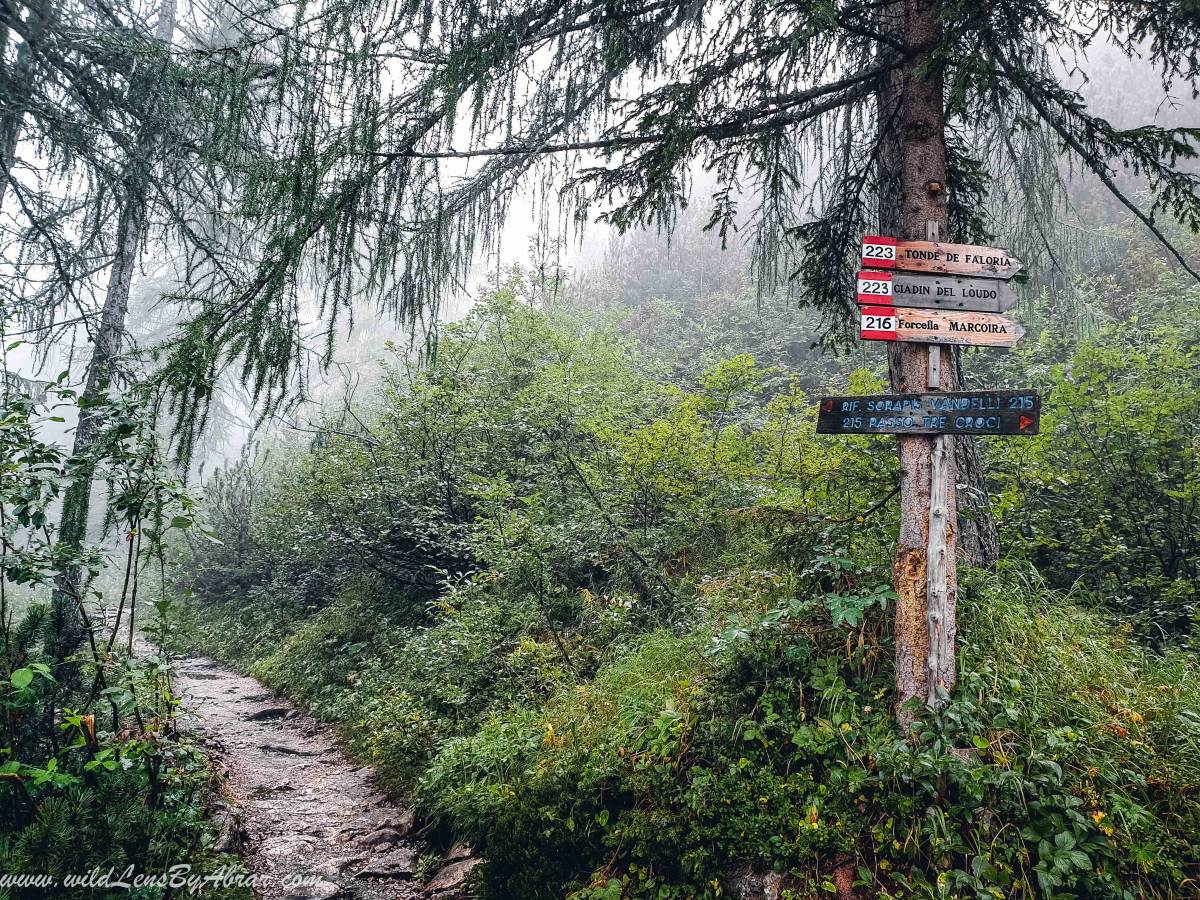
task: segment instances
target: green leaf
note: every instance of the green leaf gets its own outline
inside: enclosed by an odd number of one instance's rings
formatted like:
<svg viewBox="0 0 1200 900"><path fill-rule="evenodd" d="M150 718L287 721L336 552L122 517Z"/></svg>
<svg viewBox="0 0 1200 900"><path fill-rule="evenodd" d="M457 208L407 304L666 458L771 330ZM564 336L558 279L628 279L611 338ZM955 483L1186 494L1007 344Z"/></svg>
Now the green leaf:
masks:
<svg viewBox="0 0 1200 900"><path fill-rule="evenodd" d="M34 676L33 670L28 668L20 668L12 672L11 679L12 684L17 690L22 690L26 688L32 683Z"/></svg>

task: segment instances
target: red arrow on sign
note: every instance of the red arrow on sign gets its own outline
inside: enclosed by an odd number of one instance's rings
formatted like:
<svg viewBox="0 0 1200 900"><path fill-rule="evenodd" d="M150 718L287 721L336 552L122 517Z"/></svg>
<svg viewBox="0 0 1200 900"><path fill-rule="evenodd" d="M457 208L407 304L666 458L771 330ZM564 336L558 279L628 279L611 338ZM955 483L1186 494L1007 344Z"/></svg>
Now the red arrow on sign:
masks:
<svg viewBox="0 0 1200 900"><path fill-rule="evenodd" d="M1018 421L1020 430L1024 431L1034 424L1034 420L1028 416L1020 415Z"/></svg>

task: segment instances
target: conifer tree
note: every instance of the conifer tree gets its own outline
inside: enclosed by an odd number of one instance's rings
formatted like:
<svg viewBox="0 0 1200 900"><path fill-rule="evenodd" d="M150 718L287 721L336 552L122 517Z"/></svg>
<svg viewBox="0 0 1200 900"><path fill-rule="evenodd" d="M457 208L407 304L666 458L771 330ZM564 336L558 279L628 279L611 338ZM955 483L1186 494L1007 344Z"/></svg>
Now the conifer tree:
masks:
<svg viewBox="0 0 1200 900"><path fill-rule="evenodd" d="M283 66L325 73L288 107L298 126L277 148L271 164L252 173L250 193L264 202L247 210L256 267L236 293L207 299L174 344L169 369L185 419L198 416L216 371L238 358L257 395L272 403L299 362L300 280L315 286L330 339L363 277L386 310L413 324L436 313L439 296L465 276L474 253L497 238L516 187L527 184L560 201L567 223L595 215L619 229L649 225L669 229L689 196L690 172L702 165L718 182L708 199L709 225L725 239L745 228L763 289L783 289L822 314L828 345L852 340L859 237L877 229L911 237L917 217L940 224L943 239L977 243L1000 236L1028 259L1059 184L1061 155L1100 180L1159 239L1176 264L1196 274L1159 225L1165 212L1195 231L1200 225L1200 180L1178 162L1196 157L1200 128L1116 127L1093 113L1059 62L1072 54L1086 72L1088 48L1105 42L1156 67L1165 89L1196 92L1200 69L1200 15L1186 2L1016 0L1000 3L929 0L707 3L678 0L567 0L391 4L354 0L272 33ZM923 589L903 593L898 628L899 698L932 696L953 687L953 650L929 679ZM905 480L929 483L920 442L905 441L901 454ZM890 356L894 388L916 383L917 356L901 348ZM1121 188L1115 173L1124 168L1145 180L1151 197L1144 208ZM1023 212L1014 218L987 204L992 195L1019 196ZM923 527L902 528L901 549L920 546ZM985 557L995 538L974 535L975 553ZM977 470L971 445L963 444L957 455ZM450 178L447 162L469 163L465 174ZM1003 172L1035 173L1033 179L1005 180ZM945 636L953 648L953 602Z"/></svg>
<svg viewBox="0 0 1200 900"><path fill-rule="evenodd" d="M154 100L147 99L142 105L144 119L134 139L132 153L126 161L121 181L122 193L116 226L114 255L108 275L107 290L94 331L92 352L87 366L80 416L73 439L72 456L86 460L94 453L104 425L95 411L111 386L124 340L131 284L144 236L147 196L147 165L153 151ZM82 568L77 564L68 564L59 575L53 595L45 645L48 653L60 662L75 650L83 638L77 608L82 592ZM79 471L64 495L60 519L59 540L67 556L75 557L86 541L92 488L92 472L86 467ZM165 47L162 57L149 60L149 68L138 74L134 85L146 98L152 98L165 62L169 60L169 50L176 19L176 0L161 0L154 36ZM135 610L129 609L131 643Z"/></svg>
<svg viewBox="0 0 1200 900"><path fill-rule="evenodd" d="M176 0L161 0L146 11L136 3L26 1L0 5L5 64L0 72L0 187L8 192L5 262L11 276L3 303L44 350L62 336L74 339L76 325L87 331L90 346L72 455L79 462L62 504L58 549L65 560L76 559L87 535L93 475L88 460L95 456L103 425L96 411L108 393L122 385L128 303L133 276L144 247L154 240L183 250L189 277L206 278L210 288L220 283L230 240L217 226L216 209L236 195L237 173L227 168L232 159L241 164L245 134L253 133L249 99L223 85L231 77L221 49L191 40L185 54L172 54L171 40L176 28ZM60 663L78 648L84 636L81 612L83 585L78 563L67 563L56 584L44 642L46 651ZM233 133L223 127L219 102L239 102L238 121L249 129ZM202 29L219 22L221 12L199 9Z"/></svg>

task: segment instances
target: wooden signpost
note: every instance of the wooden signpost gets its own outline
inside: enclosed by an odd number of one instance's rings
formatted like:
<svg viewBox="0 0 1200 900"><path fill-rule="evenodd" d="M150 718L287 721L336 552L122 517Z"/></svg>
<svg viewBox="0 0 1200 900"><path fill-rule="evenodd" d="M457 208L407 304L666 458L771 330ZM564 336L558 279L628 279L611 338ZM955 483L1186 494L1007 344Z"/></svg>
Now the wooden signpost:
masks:
<svg viewBox="0 0 1200 900"><path fill-rule="evenodd" d="M1038 433L1040 422L1040 398L1034 391L985 391L981 392L935 392L920 394L827 397L821 399L818 407L817 434L910 434L1033 435Z"/></svg>
<svg viewBox="0 0 1200 900"><path fill-rule="evenodd" d="M889 305L931 309L961 310L983 312L1003 312L1017 304L1017 294L1007 282L995 279L913 274L899 272L863 270L859 272L857 278L857 302L862 305Z"/></svg>
<svg viewBox="0 0 1200 900"><path fill-rule="evenodd" d="M943 392L941 345L1011 347L1025 334L1022 325L1002 313L1016 304L1016 294L1007 282L1023 273L1022 262L1004 249L939 242L939 220L926 221L926 241L907 241L875 236L864 237L856 294L860 317L860 337L865 340L928 344L926 377L913 384L912 351L901 349L890 358L908 361L906 386L926 385L924 392L874 396L822 397L818 404L817 433L896 435L899 444L902 470L911 477L901 479L901 535L893 565L893 582L897 591L897 685L901 692L919 689L930 706L939 707L954 683L955 483L952 435L1028 436L1039 433L1041 400L1034 391ZM928 523L920 547L912 544L912 523L918 517ZM912 638L922 626L927 633L925 652L915 651ZM925 485L914 483L912 474L928 472ZM924 673L918 676L911 670L919 661ZM924 619L919 627L913 623L914 615ZM902 629L901 615L910 617Z"/></svg>
<svg viewBox="0 0 1200 900"><path fill-rule="evenodd" d="M1023 263L1005 249L928 241L904 241L889 237L865 236L862 242L862 263L863 267L971 276L1008 280L1018 276L1023 272Z"/></svg>
<svg viewBox="0 0 1200 900"><path fill-rule="evenodd" d="M1024 328L1012 318L1003 315L975 312L957 312L889 306L861 306L860 311L860 337L865 340L882 341L902 341L918 343L974 346L1011 347L1024 335Z"/></svg>

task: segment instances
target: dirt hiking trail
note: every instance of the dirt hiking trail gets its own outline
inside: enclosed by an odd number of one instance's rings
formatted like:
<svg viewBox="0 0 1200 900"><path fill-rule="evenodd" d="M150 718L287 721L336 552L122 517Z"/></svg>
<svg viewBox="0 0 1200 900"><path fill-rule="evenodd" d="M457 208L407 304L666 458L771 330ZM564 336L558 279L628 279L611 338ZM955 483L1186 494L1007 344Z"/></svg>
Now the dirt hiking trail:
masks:
<svg viewBox="0 0 1200 900"><path fill-rule="evenodd" d="M412 835L413 811L397 806L371 786L372 769L358 766L343 752L330 728L299 712L292 704L272 696L260 683L203 658L191 657L176 662L176 690L182 698L181 726L198 733L224 773L229 805L218 813L223 830L220 849L241 853L249 870L257 875L256 895L271 900L392 900L396 898L437 898L443 900L466 897L463 880L479 862L466 847L457 847L438 860ZM304 885L287 882L304 875Z"/></svg>

